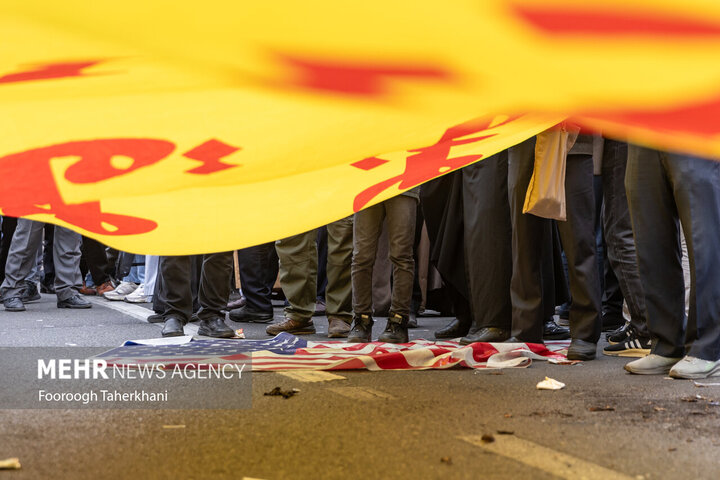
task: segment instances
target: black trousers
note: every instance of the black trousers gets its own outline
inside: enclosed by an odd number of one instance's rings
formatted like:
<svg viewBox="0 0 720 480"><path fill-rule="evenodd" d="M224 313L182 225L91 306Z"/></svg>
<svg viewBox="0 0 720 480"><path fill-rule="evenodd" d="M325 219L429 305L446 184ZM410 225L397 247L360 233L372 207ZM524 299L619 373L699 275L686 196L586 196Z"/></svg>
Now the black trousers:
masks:
<svg viewBox="0 0 720 480"><path fill-rule="evenodd" d="M110 280L110 274L112 270L106 254L105 246L96 240L83 236L81 249L82 257L80 267L83 280L88 271L90 272L94 285L99 286Z"/></svg>
<svg viewBox="0 0 720 480"><path fill-rule="evenodd" d="M161 297L160 302L164 307L162 314L164 319L174 316L187 324L193 311L193 298L191 285L194 256L164 256L160 258L159 266L163 284L159 293ZM230 284L233 268L233 261L232 252L222 252L199 256L202 262L198 292L198 302L200 306L198 317L202 320L208 320L218 316L223 317L221 310L226 308L230 292Z"/></svg>
<svg viewBox="0 0 720 480"><path fill-rule="evenodd" d="M247 309L258 312L272 313L273 309L271 301L272 289L278 274L278 259L274 242L273 242L238 250L239 271L243 294L246 299Z"/></svg>
<svg viewBox="0 0 720 480"><path fill-rule="evenodd" d="M511 245L512 229L508 196L508 152L504 151L462 169L462 184L465 259L468 284L470 305L473 321L473 331L485 327L509 328L512 315L512 307L510 293L510 285L512 273L512 249Z"/></svg>
<svg viewBox="0 0 720 480"><path fill-rule="evenodd" d="M638 268L647 310L647 324L652 342L652 353L668 357L682 357L686 352L685 343L691 344L686 354L711 361L720 360L720 256L717 249L720 236L720 163L687 155L668 153L637 146L629 145L626 178L627 195L635 240ZM681 264L680 223L687 242L691 277L689 318L685 319L683 270Z"/></svg>

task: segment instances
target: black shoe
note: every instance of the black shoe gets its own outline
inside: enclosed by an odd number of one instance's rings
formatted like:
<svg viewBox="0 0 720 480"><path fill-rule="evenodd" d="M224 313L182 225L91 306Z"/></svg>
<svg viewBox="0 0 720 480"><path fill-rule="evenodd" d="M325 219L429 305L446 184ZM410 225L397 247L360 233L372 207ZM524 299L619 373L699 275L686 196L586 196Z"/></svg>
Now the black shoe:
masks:
<svg viewBox="0 0 720 480"><path fill-rule="evenodd" d="M93 305L78 294L74 294L74 295L64 300L58 300L57 304L57 308L82 309L89 309Z"/></svg>
<svg viewBox="0 0 720 480"><path fill-rule="evenodd" d="M161 333L163 337L167 337L182 336L184 335L183 325L182 321L174 317L169 317L165 319L165 321Z"/></svg>
<svg viewBox="0 0 720 480"><path fill-rule="evenodd" d="M493 327L485 327L478 329L471 329L467 336L461 338L459 343L463 345L479 342L503 342L509 338L510 334L509 330Z"/></svg>
<svg viewBox="0 0 720 480"><path fill-rule="evenodd" d="M372 328L374 322L371 316L367 315L361 315L354 318L352 326L348 336L348 343L367 343L371 342Z"/></svg>
<svg viewBox="0 0 720 480"><path fill-rule="evenodd" d="M155 313L151 315L149 315L146 319L148 323L162 323L163 319L162 314L159 314Z"/></svg>
<svg viewBox="0 0 720 480"><path fill-rule="evenodd" d="M641 358L647 355L650 353L651 345L651 340L648 338L640 337L635 330L631 327L629 336L623 341L612 344L604 348L603 353L610 356L633 357Z"/></svg>
<svg viewBox="0 0 720 480"><path fill-rule="evenodd" d="M202 336L207 336L217 338L230 338L235 336L235 331L226 325L223 319L219 317L216 317L209 320L203 319L200 320L200 325L197 333Z"/></svg>
<svg viewBox="0 0 720 480"><path fill-rule="evenodd" d="M408 318L397 314L393 314L388 318L385 330L383 332L378 339L379 342L392 343L408 343L409 340L407 322L408 324Z"/></svg>
<svg viewBox="0 0 720 480"><path fill-rule="evenodd" d="M463 325L459 319L455 318L448 324L444 327L434 332L434 335L437 339L454 338L462 337L468 334L469 326Z"/></svg>
<svg viewBox="0 0 720 480"><path fill-rule="evenodd" d="M544 322L543 338L546 340L564 340L570 338L570 332L569 328L560 326L556 324L557 323L551 319Z"/></svg>
<svg viewBox="0 0 720 480"><path fill-rule="evenodd" d="M40 286L40 293L51 294L56 294L55 290L54 285L50 284L41 283Z"/></svg>
<svg viewBox="0 0 720 480"><path fill-rule="evenodd" d="M596 358L596 353L597 347L596 343L586 341L578 339L572 339L570 346L568 349L567 358L570 360L592 360Z"/></svg>
<svg viewBox="0 0 720 480"><path fill-rule="evenodd" d="M515 336L511 336L511 337L504 341L503 343L530 343L544 345L544 343L542 340L538 341L527 341L520 339L519 338Z"/></svg>
<svg viewBox="0 0 720 480"><path fill-rule="evenodd" d="M22 294L21 300L25 303L28 303L34 301L40 300L41 296L35 283L35 282L26 281L26 286Z"/></svg>
<svg viewBox="0 0 720 480"><path fill-rule="evenodd" d="M251 310L247 306L245 306L231 310L229 314L230 319L236 322L270 323L273 319L273 312L262 312Z"/></svg>
<svg viewBox="0 0 720 480"><path fill-rule="evenodd" d="M11 297L3 300L3 304L6 311L14 312L27 311L24 304L20 297Z"/></svg>
<svg viewBox="0 0 720 480"><path fill-rule="evenodd" d="M632 332L631 326L630 322L626 322L623 326L613 331L606 334L606 340L611 344L615 344L620 343L626 340L631 336Z"/></svg>

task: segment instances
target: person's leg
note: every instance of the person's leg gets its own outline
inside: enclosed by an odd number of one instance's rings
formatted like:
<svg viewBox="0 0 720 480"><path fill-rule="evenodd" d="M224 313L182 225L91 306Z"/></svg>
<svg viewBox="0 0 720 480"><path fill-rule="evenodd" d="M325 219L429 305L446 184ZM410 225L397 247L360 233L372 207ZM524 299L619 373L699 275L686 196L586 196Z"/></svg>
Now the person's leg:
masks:
<svg viewBox="0 0 720 480"><path fill-rule="evenodd" d="M544 319L542 262L543 252L550 252L552 247L551 221L531 214L522 214L527 189L533 172L534 162L535 137L508 149L508 189L512 226L512 256L513 264L510 288L512 307L512 336L524 342L542 343Z"/></svg>
<svg viewBox="0 0 720 480"><path fill-rule="evenodd" d="M577 155L568 155L565 180L566 192L567 220L557 222L564 250L568 261L569 283L572 301L570 312L570 332L573 342L567 355L577 354L579 359L589 360L595 357L595 346L601 334L600 303L600 281L596 251L594 190L593 189L593 164L591 155ZM577 339L588 344L578 343ZM588 348L580 348L581 345Z"/></svg>
<svg viewBox="0 0 720 480"><path fill-rule="evenodd" d="M183 326L188 323L192 312L192 294L190 284L191 256L161 256L159 262L160 273L162 277L162 287L158 293L158 305L163 307L162 317L165 324L162 331L162 336L175 336L183 334Z"/></svg>
<svg viewBox="0 0 720 480"><path fill-rule="evenodd" d="M238 264L241 284L246 303L243 307L231 310L230 317L233 321L244 322L248 321L255 322L267 322L273 319L273 307L271 301L272 285L275 279L268 283L269 272L277 272L277 259L274 260L275 265L271 265L271 260L274 256L275 248L275 243L268 243L238 250Z"/></svg>
<svg viewBox="0 0 720 480"><path fill-rule="evenodd" d="M200 308L197 314L200 321L198 332L199 335L209 336L219 338L227 338L235 336L235 332L225 324L222 310L226 307L230 293L230 283L233 271L233 258L232 251L203 255L201 276L199 284L198 299Z"/></svg>
<svg viewBox="0 0 720 480"><path fill-rule="evenodd" d="M691 345L687 355L713 362L720 360L720 256L717 251L720 234L720 162L682 155L670 154L667 161L668 170L670 174L679 215L686 238L690 265L691 282L690 307L685 342Z"/></svg>
<svg viewBox="0 0 720 480"><path fill-rule="evenodd" d="M349 331L352 318L352 294L351 271L353 244L353 221L351 216L332 223L327 226L328 249L327 256L327 286L325 292L327 314L329 325L328 335L332 337L345 337Z"/></svg>
<svg viewBox="0 0 720 480"><path fill-rule="evenodd" d="M390 259L393 266L393 282L391 306L391 311L384 331L377 340L384 342L397 343L406 343L408 339L408 326L413 287L415 266L413 254L413 245L415 233L415 224L417 216L417 199L404 195L399 195L384 202L385 206L388 230Z"/></svg>
<svg viewBox="0 0 720 480"><path fill-rule="evenodd" d="M55 278L54 287L59 302L75 297L82 285L79 266L81 255L81 248L82 238L80 234L60 226L56 226L54 230L53 257L54 255Z"/></svg>
<svg viewBox="0 0 720 480"><path fill-rule="evenodd" d="M43 224L25 219L19 219L9 246L8 254L5 266L5 277L0 288L0 295L7 311L25 311L21 298L25 288L25 280L32 269L35 259L35 253L42 240L42 232Z"/></svg>
<svg viewBox="0 0 720 480"><path fill-rule="evenodd" d="M473 325L467 336L462 339L462 343L503 341L509 337L512 318L512 307L510 295L510 284L512 273L512 229L508 199L508 153L505 151L462 169L463 187L463 212L465 260Z"/></svg>
<svg viewBox="0 0 720 480"><path fill-rule="evenodd" d="M353 251L351 264L352 306L354 317L352 329L348 336L348 342L367 342L371 340L371 333L373 322L372 286L373 268L378 246L379 239L385 214L385 201L355 213L353 221Z"/></svg>
<svg viewBox="0 0 720 480"><path fill-rule="evenodd" d="M316 303L317 260L316 229L311 231L296 235L277 241L275 245L280 264L280 283L289 305L285 309L285 320L280 323L268 326L266 332L272 336L284 331L296 334L314 333L315 329L312 323L312 317Z"/></svg>
<svg viewBox="0 0 720 480"><path fill-rule="evenodd" d="M603 155L602 177L605 201L603 222L606 245L607 258L614 273L631 316L631 324L639 337L646 338L650 337L647 329L645 297L639 275L636 254L636 250L625 185L625 181L628 159L628 147L626 143L612 140L606 140Z"/></svg>
<svg viewBox="0 0 720 480"><path fill-rule="evenodd" d="M640 146L629 145L626 178L626 190L635 243L639 277L645 297L648 331L652 342L651 353L662 357L678 358L683 356L685 335L684 290L677 209L665 167L666 154Z"/></svg>

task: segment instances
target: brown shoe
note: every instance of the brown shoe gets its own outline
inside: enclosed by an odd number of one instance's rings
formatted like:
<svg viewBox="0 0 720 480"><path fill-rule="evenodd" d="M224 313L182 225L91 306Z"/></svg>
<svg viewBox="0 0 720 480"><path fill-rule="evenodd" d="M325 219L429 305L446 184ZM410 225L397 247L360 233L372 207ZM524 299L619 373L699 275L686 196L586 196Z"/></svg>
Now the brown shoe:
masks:
<svg viewBox="0 0 720 480"><path fill-rule="evenodd" d="M83 281L83 286L77 291L83 295L89 296L96 295L97 295L97 290L93 287L87 287Z"/></svg>
<svg viewBox="0 0 720 480"><path fill-rule="evenodd" d="M270 335L276 335L282 332L298 335L309 334L314 334L316 331L312 320L306 321L301 321L289 318L286 317L283 322L270 325L266 328L266 333Z"/></svg>
<svg viewBox="0 0 720 480"><path fill-rule="evenodd" d="M350 324L340 318L330 317L328 320L328 338L346 338L350 330Z"/></svg>
<svg viewBox="0 0 720 480"><path fill-rule="evenodd" d="M101 296L105 293L114 290L115 287L113 285L111 281L108 281L95 288L98 296L99 295Z"/></svg>

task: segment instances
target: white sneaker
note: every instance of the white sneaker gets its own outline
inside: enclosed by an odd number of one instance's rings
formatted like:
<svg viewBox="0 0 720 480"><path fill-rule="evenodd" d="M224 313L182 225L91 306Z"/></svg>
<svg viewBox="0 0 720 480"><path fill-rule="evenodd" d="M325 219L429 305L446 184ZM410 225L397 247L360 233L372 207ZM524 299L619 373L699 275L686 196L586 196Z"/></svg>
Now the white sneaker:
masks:
<svg viewBox="0 0 720 480"><path fill-rule="evenodd" d="M131 282L126 282L122 281L114 290L103 294L104 298L113 301L120 301L124 300L126 296L134 292L138 287L137 283Z"/></svg>
<svg viewBox="0 0 720 480"><path fill-rule="evenodd" d="M650 375L654 374L658 375L663 374L667 374L674 365L681 360L680 358L666 357L654 354L650 354L644 357L626 364L624 367L629 373L638 374Z"/></svg>
<svg viewBox="0 0 720 480"><path fill-rule="evenodd" d="M125 297L123 301L130 303L146 303L151 301L151 296L145 295L144 288L144 284L140 284L135 291Z"/></svg>
<svg viewBox="0 0 720 480"><path fill-rule="evenodd" d="M704 360L696 357L686 356L673 366L669 373L670 376L674 378L687 379L700 379L720 375L720 360L714 361Z"/></svg>

